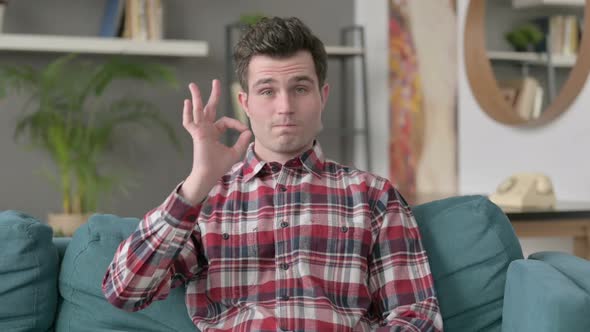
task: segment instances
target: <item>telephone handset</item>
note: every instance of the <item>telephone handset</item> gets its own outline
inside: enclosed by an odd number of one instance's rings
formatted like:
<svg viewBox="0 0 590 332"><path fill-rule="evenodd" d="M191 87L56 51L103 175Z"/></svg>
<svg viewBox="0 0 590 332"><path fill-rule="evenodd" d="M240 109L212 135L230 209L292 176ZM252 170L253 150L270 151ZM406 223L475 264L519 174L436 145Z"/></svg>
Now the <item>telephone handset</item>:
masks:
<svg viewBox="0 0 590 332"><path fill-rule="evenodd" d="M549 177L540 173L517 173L504 180L498 187L496 193L489 196L489 199L496 204L503 207L526 208L530 207L535 208L551 208L555 206L556 202L556 198L554 192L552 183Z"/></svg>

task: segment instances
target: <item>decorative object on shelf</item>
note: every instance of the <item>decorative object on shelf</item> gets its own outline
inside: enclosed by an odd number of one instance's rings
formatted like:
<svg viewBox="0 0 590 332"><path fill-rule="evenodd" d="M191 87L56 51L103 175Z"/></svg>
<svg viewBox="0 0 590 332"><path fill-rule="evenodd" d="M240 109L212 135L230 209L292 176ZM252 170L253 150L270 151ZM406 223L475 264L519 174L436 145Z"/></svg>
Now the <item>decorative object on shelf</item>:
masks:
<svg viewBox="0 0 590 332"><path fill-rule="evenodd" d="M582 33L577 48L577 55L566 55L549 52L541 53L491 52L486 49L486 34L485 30L486 10L486 0L472 0L468 3L464 31L464 58L466 75L475 99L486 114L496 121L505 125L523 127L539 127L547 124L567 111L586 83L590 70L590 34ZM494 60L511 61L522 66L522 76L528 76L528 65L546 66L547 74L547 88L543 87L549 100L548 105L533 111L534 116L524 117L520 114L507 102L490 61ZM561 88L557 89L554 71L556 67L568 67L575 62ZM590 0L585 0L586 5L581 10L585 18L590 18ZM590 31L590 19L585 19L579 31ZM547 44L546 49L552 50L553 37L544 38ZM543 6L550 2L546 0L534 0L536 6ZM577 43L570 44L566 42L561 44L568 50ZM553 32L566 31L562 29L554 29ZM551 5L557 5L557 1L551 1ZM575 31L570 34L564 33L563 38L568 35L572 35ZM507 10L517 10L511 7ZM496 4L495 0L489 0ZM543 97L534 97L538 99Z"/></svg>
<svg viewBox="0 0 590 332"><path fill-rule="evenodd" d="M240 15L239 19L239 23L248 26L255 24L267 16L268 15L266 15L262 13L253 13L247 14L245 13Z"/></svg>
<svg viewBox="0 0 590 332"><path fill-rule="evenodd" d="M519 52L534 51L537 45L544 39L544 35L540 28L536 25L531 23L526 23L507 33L505 36L506 39L514 49Z"/></svg>
<svg viewBox="0 0 590 332"><path fill-rule="evenodd" d="M172 126L163 119L157 107L149 101L129 96L105 101L104 94L113 82L120 80L165 84L176 86L175 76L170 69L161 65L128 60L123 58L113 58L101 64L76 59L75 53L60 57L41 69L34 69L26 65L0 65L0 98L9 90L30 96L16 125L14 133L15 139L26 137L32 148L47 154L56 167L58 174L45 170L41 172L50 182L59 188L62 199L62 215L50 214L49 224L65 233L70 231L78 224L85 221L89 213L97 212L99 200L116 188L125 191L130 181L128 173L123 179L121 168L117 169L111 160L106 164L104 158L112 154L115 143L115 135L122 129L130 125L161 130L174 146L179 149L180 145ZM65 224L74 226L66 230Z"/></svg>
<svg viewBox="0 0 590 332"><path fill-rule="evenodd" d="M0 0L0 33L2 33L3 29L3 25L5 12L8 0Z"/></svg>

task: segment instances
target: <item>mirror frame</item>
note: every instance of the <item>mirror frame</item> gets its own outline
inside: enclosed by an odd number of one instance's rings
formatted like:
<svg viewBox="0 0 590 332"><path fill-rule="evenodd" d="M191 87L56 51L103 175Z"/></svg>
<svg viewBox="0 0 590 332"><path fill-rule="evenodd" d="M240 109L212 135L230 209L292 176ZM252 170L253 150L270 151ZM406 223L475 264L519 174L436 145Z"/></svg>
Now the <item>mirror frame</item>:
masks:
<svg viewBox="0 0 590 332"><path fill-rule="evenodd" d="M585 0L584 13L583 33L575 65L573 66L567 79L553 101L546 107L538 118L531 120L524 119L518 116L510 106L503 98L492 68L491 62L487 54L485 28L485 5L487 0L469 0L465 23L464 34L464 50L463 54L468 81L474 96L479 105L486 114L498 122L511 126L526 127L536 127L544 125L566 112L571 104L579 94L587 80L590 72L590 0Z"/></svg>

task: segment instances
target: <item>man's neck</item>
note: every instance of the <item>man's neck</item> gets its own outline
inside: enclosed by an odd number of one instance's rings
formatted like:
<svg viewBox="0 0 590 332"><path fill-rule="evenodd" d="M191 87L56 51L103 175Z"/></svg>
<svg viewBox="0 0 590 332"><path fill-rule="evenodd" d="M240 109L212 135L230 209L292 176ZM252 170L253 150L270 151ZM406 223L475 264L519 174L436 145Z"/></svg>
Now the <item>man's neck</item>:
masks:
<svg viewBox="0 0 590 332"><path fill-rule="evenodd" d="M256 144L255 141L254 148L254 152L258 158L262 161L267 162L277 162L281 164L284 164L290 160L301 155L302 154L313 147L313 141L301 149L297 151L288 153L279 153L271 151L267 149L260 144Z"/></svg>

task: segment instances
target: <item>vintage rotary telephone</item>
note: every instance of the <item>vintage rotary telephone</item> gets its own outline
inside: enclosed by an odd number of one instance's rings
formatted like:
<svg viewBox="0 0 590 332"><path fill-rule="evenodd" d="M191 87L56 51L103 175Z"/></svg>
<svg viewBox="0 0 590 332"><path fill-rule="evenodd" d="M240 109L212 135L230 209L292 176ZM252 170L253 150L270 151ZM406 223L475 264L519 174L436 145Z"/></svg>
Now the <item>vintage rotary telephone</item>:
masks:
<svg viewBox="0 0 590 332"><path fill-rule="evenodd" d="M517 173L504 180L498 187L496 193L489 196L490 200L501 207L518 208L551 208L555 207L556 201L552 183L549 177L540 173Z"/></svg>

